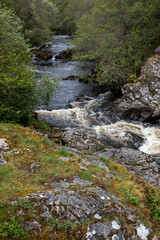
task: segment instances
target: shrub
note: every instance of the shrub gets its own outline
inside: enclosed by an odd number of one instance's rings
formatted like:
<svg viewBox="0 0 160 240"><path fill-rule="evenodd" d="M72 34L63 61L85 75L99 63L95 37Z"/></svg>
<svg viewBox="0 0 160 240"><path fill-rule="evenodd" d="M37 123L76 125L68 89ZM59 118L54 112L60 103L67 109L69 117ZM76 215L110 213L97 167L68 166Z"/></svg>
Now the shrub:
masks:
<svg viewBox="0 0 160 240"><path fill-rule="evenodd" d="M21 226L15 219L13 216L10 220L11 221L4 221L4 222L0 224L0 236L3 237L9 237L10 239L14 239L18 237L24 236L25 235L25 231L24 230Z"/></svg>

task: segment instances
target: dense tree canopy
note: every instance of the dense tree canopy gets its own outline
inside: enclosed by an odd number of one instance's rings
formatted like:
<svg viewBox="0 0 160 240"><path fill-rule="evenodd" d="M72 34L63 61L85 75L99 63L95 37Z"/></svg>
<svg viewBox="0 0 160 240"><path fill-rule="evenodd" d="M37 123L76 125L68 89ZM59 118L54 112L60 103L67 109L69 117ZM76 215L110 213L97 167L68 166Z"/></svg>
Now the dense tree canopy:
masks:
<svg viewBox="0 0 160 240"><path fill-rule="evenodd" d="M55 26L58 12L58 10L56 6L52 1L46 0L45 1L41 0L19 0L15 1L11 0L2 0L2 3L6 6L12 9L17 16L21 19L23 25L23 29L25 33L25 38L29 38L31 43L33 44L38 43L42 43L46 41L50 40L51 37L53 33L51 31L54 26Z"/></svg>
<svg viewBox="0 0 160 240"><path fill-rule="evenodd" d="M23 27L19 19L14 15L12 11L0 6L0 119L8 119L10 118L15 119L19 117L27 116L32 110L34 110L39 101L43 101L48 100L51 95L54 86L50 80L46 79L40 81L36 80L34 73L30 66L30 55L28 51L28 45L22 34L22 29ZM45 86L45 94L43 90Z"/></svg>
<svg viewBox="0 0 160 240"><path fill-rule="evenodd" d="M159 45L160 33L160 6L158 0L138 0L134 1L120 0L97 0L95 6L85 14L83 14L78 24L77 37L75 42L78 53L77 56L83 60L88 59L96 61L97 63L98 78L100 82L106 82L111 86L120 86L129 80L129 76L138 75L142 64L146 58L153 54L153 50Z"/></svg>

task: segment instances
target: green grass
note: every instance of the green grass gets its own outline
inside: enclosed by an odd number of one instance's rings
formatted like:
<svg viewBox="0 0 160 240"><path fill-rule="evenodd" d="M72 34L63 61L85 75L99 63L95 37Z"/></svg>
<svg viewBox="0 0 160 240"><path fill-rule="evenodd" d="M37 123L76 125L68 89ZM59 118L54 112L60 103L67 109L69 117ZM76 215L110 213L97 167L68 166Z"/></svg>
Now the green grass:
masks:
<svg viewBox="0 0 160 240"><path fill-rule="evenodd" d="M110 163L110 160L108 158L104 157L100 157L100 160L104 162L108 167Z"/></svg>
<svg viewBox="0 0 160 240"><path fill-rule="evenodd" d="M140 200L139 196L134 195L128 191L129 190L124 187L121 187L121 189L125 196L127 201L131 204L138 206L140 202Z"/></svg>
<svg viewBox="0 0 160 240"><path fill-rule="evenodd" d="M46 154L41 154L40 153L39 158L42 163L57 163L58 161L58 159L57 159L55 154L45 155Z"/></svg>
<svg viewBox="0 0 160 240"><path fill-rule="evenodd" d="M92 181L93 179L92 175L90 171L79 171L78 174L79 177L83 179L88 181Z"/></svg>
<svg viewBox="0 0 160 240"><path fill-rule="evenodd" d="M15 170L12 165L4 165L0 166L0 189L2 192L3 188L4 187L9 184L12 183L13 179L16 174Z"/></svg>
<svg viewBox="0 0 160 240"><path fill-rule="evenodd" d="M57 155L59 156L68 157L73 157L76 155L73 153L65 151L67 150L62 149L62 150L57 151Z"/></svg>
<svg viewBox="0 0 160 240"><path fill-rule="evenodd" d="M68 166L65 170L65 172L71 172L72 169L69 167Z"/></svg>
<svg viewBox="0 0 160 240"><path fill-rule="evenodd" d="M38 141L31 138L27 138L23 140L22 143L24 146L34 146L35 148L39 148L40 146L39 142Z"/></svg>
<svg viewBox="0 0 160 240"><path fill-rule="evenodd" d="M94 173L105 172L105 169L100 167L96 165L93 165L92 173L93 172Z"/></svg>
<svg viewBox="0 0 160 240"><path fill-rule="evenodd" d="M56 145L54 142L46 138L45 137L42 141L43 144L46 144L51 147L55 147Z"/></svg>
<svg viewBox="0 0 160 240"><path fill-rule="evenodd" d="M146 188L147 197L146 199L146 203L148 207L150 214L153 219L157 221L160 221L160 192L159 190Z"/></svg>
<svg viewBox="0 0 160 240"><path fill-rule="evenodd" d="M51 230L57 229L63 232L72 231L76 229L77 228L77 224L68 220L62 220L55 218L49 218L48 216L47 220L48 228Z"/></svg>

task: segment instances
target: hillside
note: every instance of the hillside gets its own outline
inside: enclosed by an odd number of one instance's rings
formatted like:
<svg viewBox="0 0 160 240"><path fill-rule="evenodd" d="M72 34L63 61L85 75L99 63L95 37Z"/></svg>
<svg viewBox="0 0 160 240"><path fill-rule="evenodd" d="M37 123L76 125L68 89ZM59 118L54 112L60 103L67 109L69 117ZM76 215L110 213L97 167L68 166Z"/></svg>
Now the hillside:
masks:
<svg viewBox="0 0 160 240"><path fill-rule="evenodd" d="M1 151L0 170L0 177L1 181L0 186L1 192L0 215L0 239L71 239L91 239L95 240L102 239L159 239L159 227L158 222L160 219L159 207L160 202L159 193L154 186L146 183L142 178L127 171L125 167L117 163L112 159L96 156L96 154L91 152L85 153L79 151L56 143L48 139L47 135L30 128L25 128L19 125L7 124L0 123L0 147ZM52 134L57 140L58 129L53 128Z"/></svg>

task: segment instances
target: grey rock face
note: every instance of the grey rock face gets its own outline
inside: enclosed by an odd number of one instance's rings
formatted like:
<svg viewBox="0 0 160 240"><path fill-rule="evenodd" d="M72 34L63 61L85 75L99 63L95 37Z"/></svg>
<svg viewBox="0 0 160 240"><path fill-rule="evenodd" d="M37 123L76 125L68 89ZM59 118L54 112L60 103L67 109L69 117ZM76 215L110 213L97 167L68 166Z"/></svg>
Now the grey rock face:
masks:
<svg viewBox="0 0 160 240"><path fill-rule="evenodd" d="M94 152L102 150L104 146L112 146L116 148L124 147L128 147L135 148L135 149L139 148L144 140L143 138L135 134L130 132L126 132L124 138L123 136L123 141L120 141L120 139L116 138L110 134L107 134L107 132L98 135L94 129L90 129L80 128L78 129L74 128L72 129L68 129L64 132L63 132L61 137L63 142L68 143L73 147L81 151L87 151Z"/></svg>
<svg viewBox="0 0 160 240"><path fill-rule="evenodd" d="M129 221L133 228L134 229L133 234L131 239L138 239L138 237L148 236L150 234L150 230L140 223L139 218L137 214L135 209L129 208L120 202L121 200L98 187L91 187L90 183L75 176L73 180L69 182L66 181L65 185L63 181L58 184L54 181L54 187L51 191L47 190L40 192L33 193L29 194L26 198L33 203L35 211L37 208L40 217L38 222L34 221L26 222L25 224L25 228L28 232L33 231L37 234L43 229L43 224L46 223L48 218L51 219L67 220L76 223L79 228L79 234L81 231L81 224L89 222L86 226L86 230L81 233L81 240L99 240L103 239L112 240L123 240L128 239L126 234L127 232L127 228L124 228L118 219L125 216L127 221ZM73 190L68 188L75 185L73 184L79 185L81 189ZM118 220L111 219L109 220L108 216L116 216ZM56 227L53 232L56 234ZM58 236L57 238L59 240L61 239Z"/></svg>
<svg viewBox="0 0 160 240"><path fill-rule="evenodd" d="M160 180L159 182L160 176L160 171L159 158L157 157L153 157L134 149L128 148L129 149L123 148L119 148L121 149L106 149L93 154L93 156L102 156L106 158L111 159L121 164L134 174L138 174L140 176L148 182L156 186L160 186Z"/></svg>
<svg viewBox="0 0 160 240"><path fill-rule="evenodd" d="M155 56L149 59L148 60L144 66L141 71L141 75L140 76L137 83L133 83L127 84L123 86L122 91L123 97L115 102L115 106L114 108L119 111L124 111L128 109L133 107L137 108L146 107L154 110L154 114L159 114L160 112L160 107L159 103L160 97L159 99L160 93L160 56L156 55Z"/></svg>
<svg viewBox="0 0 160 240"><path fill-rule="evenodd" d="M2 138L0 138L0 147L1 153L4 152L5 152L9 149L9 145L6 143L6 139Z"/></svg>
<svg viewBox="0 0 160 240"><path fill-rule="evenodd" d="M40 232L40 224L38 222L34 221L35 222L27 222L25 225L25 229L28 231L35 229L35 230L39 230Z"/></svg>

